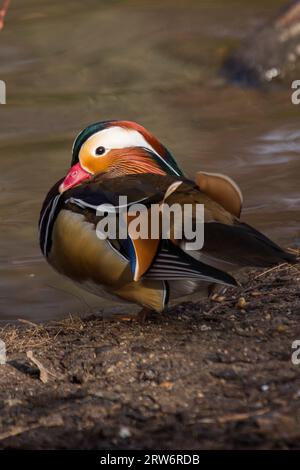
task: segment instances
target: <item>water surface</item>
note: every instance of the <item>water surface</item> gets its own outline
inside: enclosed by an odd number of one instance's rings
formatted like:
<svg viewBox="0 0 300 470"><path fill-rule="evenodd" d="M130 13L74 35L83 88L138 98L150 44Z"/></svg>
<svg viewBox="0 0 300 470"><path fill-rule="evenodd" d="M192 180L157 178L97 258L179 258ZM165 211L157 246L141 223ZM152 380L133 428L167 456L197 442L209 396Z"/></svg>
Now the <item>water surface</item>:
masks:
<svg viewBox="0 0 300 470"><path fill-rule="evenodd" d="M114 118L136 120L151 130L174 154L187 174L192 176L196 170L223 172L234 178L242 189L245 199L244 219L284 245L299 245L300 108L291 104L289 87L267 93L252 89L238 88L223 82L217 71L226 47L235 43L275 11L282 1L191 1L68 0L13 0L4 30L0 34L0 78L7 83L7 105L0 107L0 213L1 221L0 266L0 319L26 318L35 321L111 307L107 302L86 295L53 272L40 255L37 238L37 224L40 207L46 192L55 181L65 174L69 164L72 141L79 130L95 120Z"/></svg>

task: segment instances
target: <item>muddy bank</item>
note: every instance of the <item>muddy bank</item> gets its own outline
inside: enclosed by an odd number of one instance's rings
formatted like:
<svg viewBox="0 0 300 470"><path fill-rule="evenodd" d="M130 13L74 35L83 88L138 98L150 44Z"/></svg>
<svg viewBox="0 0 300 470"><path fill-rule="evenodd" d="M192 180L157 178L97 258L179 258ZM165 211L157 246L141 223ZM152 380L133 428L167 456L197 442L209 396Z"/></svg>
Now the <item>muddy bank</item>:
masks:
<svg viewBox="0 0 300 470"><path fill-rule="evenodd" d="M236 290L229 290L224 297L193 303L185 303L160 316L154 316L144 324L104 319L96 316L84 319L69 318L61 322L38 325L21 323L17 326L6 326L0 333L8 348L8 364L0 366L0 449L39 448L125 449L130 448L157 449L275 448L300 448L300 366L291 364L292 341L300 338L300 277L299 266L290 267L284 266L270 272L251 271L241 277L242 286ZM28 351L32 351L32 357L28 359Z"/></svg>

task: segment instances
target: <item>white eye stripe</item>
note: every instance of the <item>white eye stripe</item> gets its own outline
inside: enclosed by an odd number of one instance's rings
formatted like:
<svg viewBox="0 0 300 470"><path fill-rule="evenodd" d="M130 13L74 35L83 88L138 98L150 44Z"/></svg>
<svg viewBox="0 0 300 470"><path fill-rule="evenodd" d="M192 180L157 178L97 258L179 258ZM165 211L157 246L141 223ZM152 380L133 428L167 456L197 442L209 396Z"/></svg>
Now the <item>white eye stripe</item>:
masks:
<svg viewBox="0 0 300 470"><path fill-rule="evenodd" d="M118 126L113 126L95 133L86 140L86 143L94 143L95 147L92 152L94 158L100 158L106 155L110 150L117 149L121 149L131 147L139 147L150 151L156 155L169 169L173 173L178 176L180 175L171 163L170 163L160 155L144 137L141 133L133 129L128 129ZM96 155L96 149L101 146L107 150L103 155Z"/></svg>
<svg viewBox="0 0 300 470"><path fill-rule="evenodd" d="M102 130L94 134L88 138L86 142L88 142L95 139L95 144L97 147L102 146L106 149L118 149L135 146L140 147L151 147L141 134L137 131L132 129L126 129L119 126L114 126Z"/></svg>

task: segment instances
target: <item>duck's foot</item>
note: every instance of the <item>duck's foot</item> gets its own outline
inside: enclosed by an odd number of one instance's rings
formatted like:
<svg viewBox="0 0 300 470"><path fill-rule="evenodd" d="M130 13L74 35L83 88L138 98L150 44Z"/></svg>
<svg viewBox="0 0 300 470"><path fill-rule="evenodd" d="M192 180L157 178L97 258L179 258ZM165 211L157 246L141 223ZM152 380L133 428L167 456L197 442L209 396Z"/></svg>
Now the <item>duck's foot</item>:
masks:
<svg viewBox="0 0 300 470"><path fill-rule="evenodd" d="M225 294L228 288L225 286L217 284L211 284L208 288L208 296L211 300L214 296L221 296Z"/></svg>
<svg viewBox="0 0 300 470"><path fill-rule="evenodd" d="M136 316L136 320L140 323L145 323L146 320L148 316L152 314L155 311L146 307L143 307L138 313Z"/></svg>
<svg viewBox="0 0 300 470"><path fill-rule="evenodd" d="M134 321L139 323L143 323L145 322L147 317L155 311L148 308L144 307L136 314L124 314L126 315L118 314L114 314L113 317L118 320L125 321Z"/></svg>

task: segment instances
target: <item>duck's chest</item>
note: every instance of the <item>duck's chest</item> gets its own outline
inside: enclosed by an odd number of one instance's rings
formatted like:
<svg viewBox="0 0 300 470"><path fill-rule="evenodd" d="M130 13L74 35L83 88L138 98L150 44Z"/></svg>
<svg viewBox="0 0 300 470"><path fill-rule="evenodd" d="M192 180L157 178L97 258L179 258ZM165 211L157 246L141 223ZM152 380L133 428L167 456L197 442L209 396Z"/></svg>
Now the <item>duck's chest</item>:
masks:
<svg viewBox="0 0 300 470"><path fill-rule="evenodd" d="M103 240L97 237L95 225L86 219L84 215L63 208L57 215L49 233L47 242L50 247L47 257L48 262L58 271L63 274L80 283L90 282L110 286L117 286L131 280L131 273L129 264L127 259L113 247L109 240Z"/></svg>

